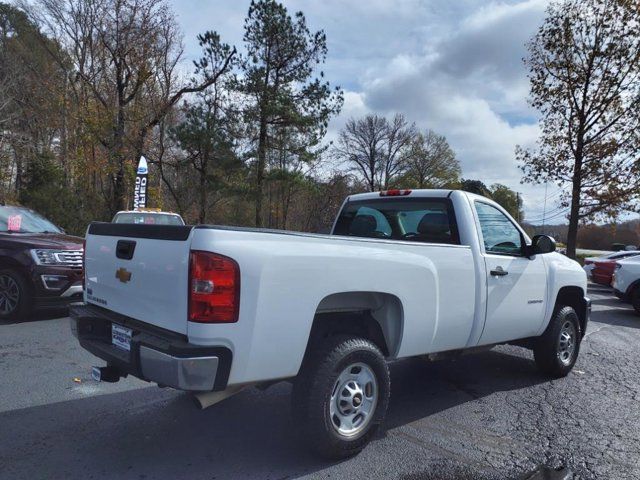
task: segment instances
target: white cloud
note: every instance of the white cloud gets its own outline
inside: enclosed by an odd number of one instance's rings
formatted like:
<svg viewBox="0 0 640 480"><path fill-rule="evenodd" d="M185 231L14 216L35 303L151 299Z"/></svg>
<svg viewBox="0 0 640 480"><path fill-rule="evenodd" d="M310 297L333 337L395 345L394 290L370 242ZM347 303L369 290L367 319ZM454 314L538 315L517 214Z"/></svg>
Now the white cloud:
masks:
<svg viewBox="0 0 640 480"><path fill-rule="evenodd" d="M536 114L527 106L528 83L522 59L526 54L525 43L535 32L544 15L546 0L505 1L488 3L480 0L462 0L454 2L447 0L384 0L358 1L328 0L311 2L304 0L286 0L285 4L291 12L303 9L311 30L324 29L328 38L329 55L323 68L327 79L345 89L345 103L342 113L330 123L328 139L334 139L346 120L372 112L383 114L401 112L424 128L432 128L447 137L460 158L464 177L481 179L488 184L499 182L522 192L527 214L532 217L541 216L545 187L520 185L521 174L515 162L514 148L517 144L532 145L537 136ZM227 42L241 44L243 20L250 3L231 0L217 0L209 3L193 0L175 0L174 5L185 33L188 56L197 57L197 44L192 40L196 34L208 29L217 30ZM558 187L549 187L549 194L556 191Z"/></svg>

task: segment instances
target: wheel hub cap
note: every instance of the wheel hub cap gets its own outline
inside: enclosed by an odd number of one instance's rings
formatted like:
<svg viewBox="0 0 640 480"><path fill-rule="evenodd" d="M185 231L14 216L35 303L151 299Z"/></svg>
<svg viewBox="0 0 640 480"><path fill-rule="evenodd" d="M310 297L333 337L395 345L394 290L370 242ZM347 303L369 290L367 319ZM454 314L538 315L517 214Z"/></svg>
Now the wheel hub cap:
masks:
<svg viewBox="0 0 640 480"><path fill-rule="evenodd" d="M338 377L334 385L329 405L329 413L332 425L340 435L350 437L361 433L369 423L377 405L378 389L375 375L369 366L363 363L354 363L343 370Z"/></svg>
<svg viewBox="0 0 640 480"><path fill-rule="evenodd" d="M9 314L16 310L19 302L19 287L13 278L7 275L0 275L0 313L5 314Z"/></svg>
<svg viewBox="0 0 640 480"><path fill-rule="evenodd" d="M558 350L557 355L559 360L565 365L569 365L573 359L577 338L577 333L574 324L570 321L566 321L561 328L558 344Z"/></svg>

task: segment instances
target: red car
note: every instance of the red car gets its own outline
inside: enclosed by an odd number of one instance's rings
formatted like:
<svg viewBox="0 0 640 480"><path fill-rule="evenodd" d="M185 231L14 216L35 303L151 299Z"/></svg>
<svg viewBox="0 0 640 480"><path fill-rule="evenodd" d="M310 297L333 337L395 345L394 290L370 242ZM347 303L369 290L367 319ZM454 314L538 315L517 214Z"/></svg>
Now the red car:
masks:
<svg viewBox="0 0 640 480"><path fill-rule="evenodd" d="M611 285L613 275L617 261L623 258L627 258L640 255L640 251L626 251L624 252L617 252L622 255L617 255L613 258L609 257L610 258L595 259L592 263L593 267L590 272L591 280L598 284L609 286Z"/></svg>

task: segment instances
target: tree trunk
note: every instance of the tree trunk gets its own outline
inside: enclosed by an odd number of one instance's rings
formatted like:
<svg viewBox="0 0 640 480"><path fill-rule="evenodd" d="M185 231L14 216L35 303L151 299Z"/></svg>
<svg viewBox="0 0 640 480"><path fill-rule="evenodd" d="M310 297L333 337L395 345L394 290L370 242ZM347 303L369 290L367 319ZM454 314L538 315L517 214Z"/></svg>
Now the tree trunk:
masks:
<svg viewBox="0 0 640 480"><path fill-rule="evenodd" d="M575 198L575 190L572 193L572 200L571 211L569 221L569 226L567 236L567 243L566 254L569 258L576 259L576 244L577 240L578 220L579 205Z"/></svg>
<svg viewBox="0 0 640 480"><path fill-rule="evenodd" d="M258 154L256 174L255 209L255 226L259 228L263 227L263 222L262 209L264 172L266 160L267 123L263 113L261 115L258 149Z"/></svg>
<svg viewBox="0 0 640 480"><path fill-rule="evenodd" d="M116 161L118 166L114 183L112 210L112 215L119 211L127 209L125 194L125 183L124 160L123 156L118 152L116 155Z"/></svg>
<svg viewBox="0 0 640 480"><path fill-rule="evenodd" d="M23 170L22 155L14 149L14 157L16 169L16 177L14 187L16 198L19 198L21 193L22 188Z"/></svg>
<svg viewBox="0 0 640 480"><path fill-rule="evenodd" d="M575 158L575 162L572 183L572 188L570 212L569 225L567 236L567 245L566 254L569 258L576 259L576 249L578 225L579 220L582 168L582 143L579 138Z"/></svg>
<svg viewBox="0 0 640 480"><path fill-rule="evenodd" d="M203 168L200 174L200 203L199 224L206 224L207 197L206 174L206 170L203 164Z"/></svg>
<svg viewBox="0 0 640 480"><path fill-rule="evenodd" d="M112 209L112 215L118 211L126 209L126 201L125 159L123 150L124 146L125 126L124 105L120 99L119 101L116 128L115 127L113 142L112 157L115 161L117 168L114 183ZM124 93L120 92L119 99L123 97Z"/></svg>

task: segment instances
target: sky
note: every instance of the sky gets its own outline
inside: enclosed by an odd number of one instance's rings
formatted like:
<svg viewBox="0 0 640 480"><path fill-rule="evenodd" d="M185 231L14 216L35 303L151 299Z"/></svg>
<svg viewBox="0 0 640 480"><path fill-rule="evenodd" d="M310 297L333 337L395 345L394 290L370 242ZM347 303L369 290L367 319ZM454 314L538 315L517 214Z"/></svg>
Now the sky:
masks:
<svg viewBox="0 0 640 480"><path fill-rule="evenodd" d="M446 136L460 161L464 178L483 180L484 184L502 183L521 193L524 202L525 218L540 224L545 210L548 223L564 223L564 211L557 206L561 189L554 184L535 186L521 184L522 174L518 168L514 153L516 145L533 146L538 135L537 114L527 103L529 85L522 59L526 54L526 43L543 21L547 0L501 1L454 0L283 0L290 13L302 10L312 31L323 29L327 34L328 54L326 64L321 67L327 79L344 90L345 102L342 113L331 121L327 139L333 139L347 119L373 113L390 116L399 111L423 130L429 128ZM171 0L184 34L185 62L199 57L196 35L207 30L216 30L225 42L241 47L244 21L250 0Z"/></svg>

